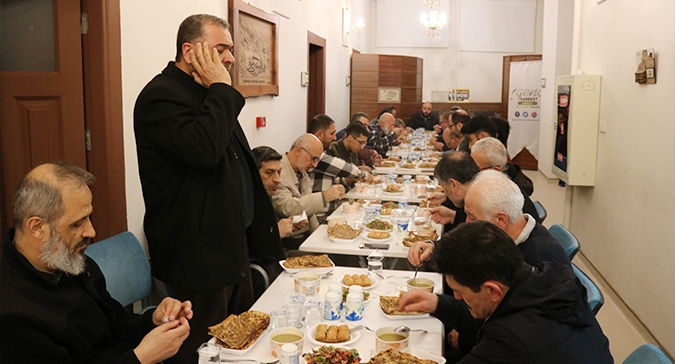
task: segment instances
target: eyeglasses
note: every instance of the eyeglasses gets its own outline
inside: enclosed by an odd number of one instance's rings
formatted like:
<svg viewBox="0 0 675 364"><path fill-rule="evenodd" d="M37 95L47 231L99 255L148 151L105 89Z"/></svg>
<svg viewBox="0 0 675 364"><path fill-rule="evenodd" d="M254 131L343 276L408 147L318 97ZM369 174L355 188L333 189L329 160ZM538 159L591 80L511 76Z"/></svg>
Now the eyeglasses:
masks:
<svg viewBox="0 0 675 364"><path fill-rule="evenodd" d="M367 139L362 141L357 139L352 136L351 137L352 139L358 142L360 146L362 146L366 144L367 143Z"/></svg>
<svg viewBox="0 0 675 364"><path fill-rule="evenodd" d="M481 170L479 171L484 171L489 169L493 169L493 168L497 166L495 165L489 165L491 166L487 166L479 169Z"/></svg>
<svg viewBox="0 0 675 364"><path fill-rule="evenodd" d="M311 159L313 163L315 163L319 162L320 158L321 157L315 156L306 149L305 148L301 146L301 148L311 156Z"/></svg>

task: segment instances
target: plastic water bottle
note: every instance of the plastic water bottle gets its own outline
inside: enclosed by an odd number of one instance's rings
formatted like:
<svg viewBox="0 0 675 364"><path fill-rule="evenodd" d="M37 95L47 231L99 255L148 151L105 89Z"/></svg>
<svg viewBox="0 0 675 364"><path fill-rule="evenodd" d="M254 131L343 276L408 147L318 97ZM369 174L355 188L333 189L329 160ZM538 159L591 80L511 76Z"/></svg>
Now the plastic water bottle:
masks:
<svg viewBox="0 0 675 364"><path fill-rule="evenodd" d="M374 250L369 253L367 258L368 264L367 269L369 275L374 276L382 276L383 270L383 261L384 257L382 253L378 250Z"/></svg>

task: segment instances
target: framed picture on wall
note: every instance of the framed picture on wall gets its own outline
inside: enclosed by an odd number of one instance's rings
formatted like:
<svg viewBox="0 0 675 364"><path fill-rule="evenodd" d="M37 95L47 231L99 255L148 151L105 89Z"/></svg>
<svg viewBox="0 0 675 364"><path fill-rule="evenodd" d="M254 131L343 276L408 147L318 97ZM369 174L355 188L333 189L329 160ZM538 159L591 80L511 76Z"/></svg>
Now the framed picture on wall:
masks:
<svg viewBox="0 0 675 364"><path fill-rule="evenodd" d="M229 0L229 20L231 27L234 45L234 52L235 62L232 72L232 86L236 89L245 97L269 95L279 96L278 70L278 35L279 15L271 14L238 0Z"/></svg>

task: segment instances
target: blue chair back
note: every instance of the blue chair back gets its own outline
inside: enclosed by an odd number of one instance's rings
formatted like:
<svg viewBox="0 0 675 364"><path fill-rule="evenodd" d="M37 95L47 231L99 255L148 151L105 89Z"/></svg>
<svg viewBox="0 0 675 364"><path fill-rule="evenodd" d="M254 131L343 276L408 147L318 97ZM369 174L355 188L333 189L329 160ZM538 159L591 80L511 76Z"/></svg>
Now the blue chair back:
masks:
<svg viewBox="0 0 675 364"><path fill-rule="evenodd" d="M537 200L538 201L533 201L533 205L535 206L536 211L539 216L539 223L543 223L547 216L547 212L543 205Z"/></svg>
<svg viewBox="0 0 675 364"><path fill-rule="evenodd" d="M148 296L151 289L151 274L148 259L138 239L130 232L124 232L91 245L86 250L86 254L98 264L105 277L107 290L113 298L125 307Z"/></svg>
<svg viewBox="0 0 675 364"><path fill-rule="evenodd" d="M665 354L660 348L654 345L650 344L644 344L631 353L622 363L625 364L674 364Z"/></svg>
<svg viewBox="0 0 675 364"><path fill-rule="evenodd" d="M570 259L571 261L573 258L580 249L580 245L578 241L570 231L563 226L559 224L553 224L549 229L549 231L558 241L562 246Z"/></svg>
<svg viewBox="0 0 675 364"><path fill-rule="evenodd" d="M604 297L601 291L596 285L584 272L579 269L576 265L572 264L572 267L575 274L579 279L584 287L586 288L587 294L587 301L593 313L597 316L597 313L604 303Z"/></svg>

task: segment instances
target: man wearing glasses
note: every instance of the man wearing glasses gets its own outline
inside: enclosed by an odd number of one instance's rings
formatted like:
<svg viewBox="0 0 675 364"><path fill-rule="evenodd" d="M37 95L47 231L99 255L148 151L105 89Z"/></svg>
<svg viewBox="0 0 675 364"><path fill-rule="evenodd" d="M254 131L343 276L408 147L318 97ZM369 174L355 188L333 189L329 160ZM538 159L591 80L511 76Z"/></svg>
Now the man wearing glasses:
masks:
<svg viewBox="0 0 675 364"><path fill-rule="evenodd" d="M358 152L364 148L368 138L368 131L364 125L359 123L352 123L346 128L345 137L336 142L333 143L327 153L331 155L342 159L358 166L360 162Z"/></svg>
<svg viewBox="0 0 675 364"><path fill-rule="evenodd" d="M341 185L334 185L322 192L312 192L312 181L306 172L318 165L324 147L321 142L314 134L304 134L295 141L288 152L281 159L281 181L276 193L272 197L272 203L278 218L284 218L292 216L302 215L304 211L309 219L309 226L293 232L291 236L292 240L282 242L286 249L296 250L307 235L316 229L319 225L316 214L327 212L330 202L345 197L345 187Z"/></svg>

